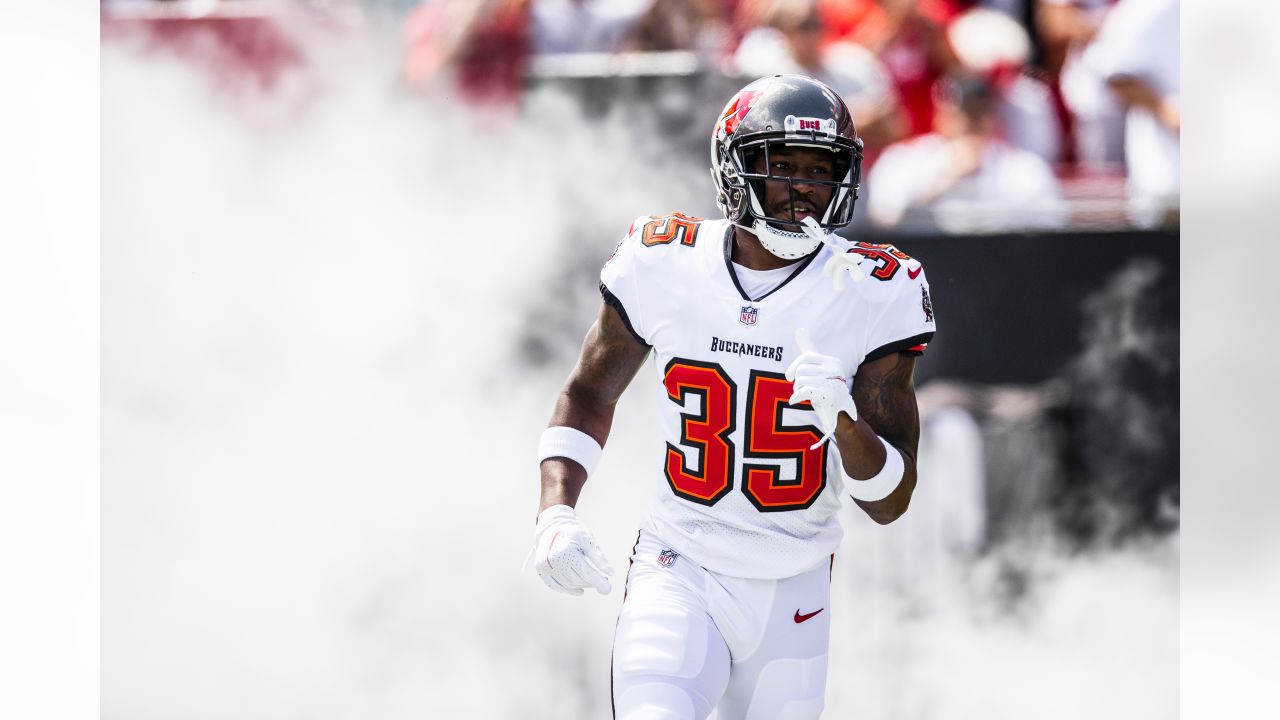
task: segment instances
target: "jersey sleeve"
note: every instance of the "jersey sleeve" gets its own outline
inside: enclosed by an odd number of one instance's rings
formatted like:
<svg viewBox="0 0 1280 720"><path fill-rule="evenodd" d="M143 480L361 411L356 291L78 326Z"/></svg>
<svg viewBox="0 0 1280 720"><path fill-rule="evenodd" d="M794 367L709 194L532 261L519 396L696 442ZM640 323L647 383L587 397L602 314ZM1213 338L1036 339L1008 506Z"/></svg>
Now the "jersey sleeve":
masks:
<svg viewBox="0 0 1280 720"><path fill-rule="evenodd" d="M918 261L911 261L893 281L898 286L889 301L883 305L870 330L864 363L898 352L921 356L934 335L936 326L928 282Z"/></svg>
<svg viewBox="0 0 1280 720"><path fill-rule="evenodd" d="M650 345L643 322L643 301L640 291L642 284L640 276L642 269L635 253L640 245L641 229L649 217L641 216L634 221L603 266L600 273L600 291L604 302L615 309L632 335L642 344Z"/></svg>

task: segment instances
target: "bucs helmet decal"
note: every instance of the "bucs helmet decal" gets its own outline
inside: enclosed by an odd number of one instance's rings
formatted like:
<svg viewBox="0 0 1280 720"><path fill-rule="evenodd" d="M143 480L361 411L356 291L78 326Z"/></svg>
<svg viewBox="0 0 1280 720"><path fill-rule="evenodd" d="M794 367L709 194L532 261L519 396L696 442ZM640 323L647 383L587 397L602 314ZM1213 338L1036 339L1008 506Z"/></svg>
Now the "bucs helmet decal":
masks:
<svg viewBox="0 0 1280 720"><path fill-rule="evenodd" d="M719 125L716 132L731 135L749 112L752 104L759 93L747 90L743 90L738 93L730 100L721 116Z"/></svg>

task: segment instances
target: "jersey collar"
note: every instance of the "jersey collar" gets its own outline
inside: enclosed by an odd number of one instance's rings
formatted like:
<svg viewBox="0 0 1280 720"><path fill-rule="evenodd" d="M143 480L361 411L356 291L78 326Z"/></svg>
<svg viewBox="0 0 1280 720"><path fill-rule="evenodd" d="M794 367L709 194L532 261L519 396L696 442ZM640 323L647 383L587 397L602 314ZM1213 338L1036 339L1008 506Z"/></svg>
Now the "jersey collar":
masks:
<svg viewBox="0 0 1280 720"><path fill-rule="evenodd" d="M756 298L751 298L742 287L732 262L733 238L734 224L728 223L722 243L724 264L732 283L743 300L749 303L758 303L790 283L808 267L821 251L823 246L821 245L797 264L793 272L780 283L762 295Z"/></svg>

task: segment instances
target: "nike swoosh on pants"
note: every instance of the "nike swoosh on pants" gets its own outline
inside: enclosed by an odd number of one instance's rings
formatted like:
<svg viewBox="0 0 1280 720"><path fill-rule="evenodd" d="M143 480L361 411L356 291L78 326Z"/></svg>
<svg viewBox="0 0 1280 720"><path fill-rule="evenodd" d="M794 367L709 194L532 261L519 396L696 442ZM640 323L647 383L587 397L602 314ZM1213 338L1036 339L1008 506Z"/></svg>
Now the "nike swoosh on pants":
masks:
<svg viewBox="0 0 1280 720"><path fill-rule="evenodd" d="M823 608L821 608L813 612L802 615L798 609L797 610L793 618L795 623L802 623L822 612Z"/></svg>

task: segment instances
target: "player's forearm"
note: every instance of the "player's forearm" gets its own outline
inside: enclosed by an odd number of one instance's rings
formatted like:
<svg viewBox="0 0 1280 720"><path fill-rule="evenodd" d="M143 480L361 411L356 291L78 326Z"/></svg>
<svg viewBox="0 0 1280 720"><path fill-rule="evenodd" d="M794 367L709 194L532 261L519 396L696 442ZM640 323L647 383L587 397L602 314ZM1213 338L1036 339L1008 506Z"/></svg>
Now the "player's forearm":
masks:
<svg viewBox="0 0 1280 720"><path fill-rule="evenodd" d="M870 517L876 522L883 525L888 524L902 516L908 508L916 483L916 470L914 460L904 453L904 472L901 482L889 496L877 501L865 501L854 498L854 502Z"/></svg>
<svg viewBox="0 0 1280 720"><path fill-rule="evenodd" d="M848 414L840 413L835 437L845 474L856 480L865 480L876 475L885 462L885 450L874 429L863 419L851 420Z"/></svg>
<svg viewBox="0 0 1280 720"><path fill-rule="evenodd" d="M855 482L869 479L877 475L887 465L886 449L874 429L863 418L852 422L847 415L842 413L835 437L839 450L844 473ZM915 460L912 453L901 450L890 438L885 438L903 458L903 478L894 491L881 500L871 501L854 500L872 519L881 524L889 524L907 511L916 480Z"/></svg>
<svg viewBox="0 0 1280 720"><path fill-rule="evenodd" d="M872 470L878 473L885 468L886 442L897 455L888 471L895 476L902 467L900 480L888 495L872 501L854 499L858 505L877 523L888 524L906 512L917 480L916 459L920 431L918 407L915 399L913 378L915 358L907 354L895 353L864 364L856 376L854 390L860 425L866 425L869 432L878 436L875 440L881 449L872 457L866 457L862 462L873 462ZM865 468L854 468L862 474L850 474L853 478L867 477Z"/></svg>
<svg viewBox="0 0 1280 720"><path fill-rule="evenodd" d="M574 508L587 478L586 472L578 463L562 458L548 458L540 463L541 483L541 492L538 513L554 505L566 505Z"/></svg>
<svg viewBox="0 0 1280 720"><path fill-rule="evenodd" d="M615 404L591 398L574 387L572 382L560 394L548 426L573 428L587 434L603 447L607 439L612 422ZM540 462L541 492L539 512L550 506L560 504L576 507L577 500L587 479L587 472L578 462L558 457L551 457Z"/></svg>
<svg viewBox="0 0 1280 720"><path fill-rule="evenodd" d="M575 428L591 436L602 448L608 437L616 404L616 398L606 398L597 393L581 387L572 378L558 396L547 427L562 426Z"/></svg>
<svg viewBox="0 0 1280 720"><path fill-rule="evenodd" d="M602 303L598 320L588 332L578 362L556 401L548 427L571 428L590 437L590 440L568 430L568 446L592 457L587 464L593 466L608 437L616 404L650 349L633 338L624 321L615 309ZM553 446L551 453L539 452L542 483L540 510L558 503L574 507L591 470L570 458L557 457L554 451L562 446Z"/></svg>

